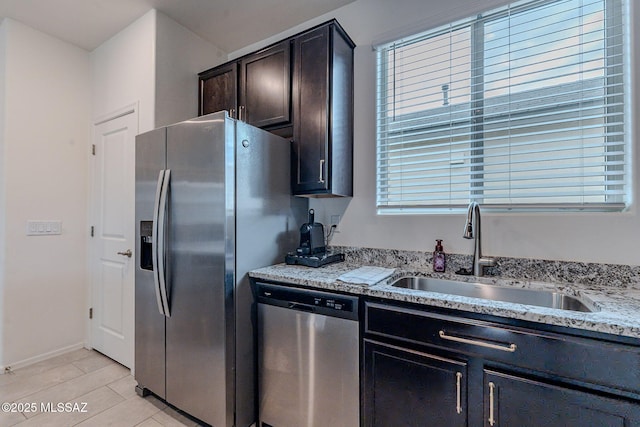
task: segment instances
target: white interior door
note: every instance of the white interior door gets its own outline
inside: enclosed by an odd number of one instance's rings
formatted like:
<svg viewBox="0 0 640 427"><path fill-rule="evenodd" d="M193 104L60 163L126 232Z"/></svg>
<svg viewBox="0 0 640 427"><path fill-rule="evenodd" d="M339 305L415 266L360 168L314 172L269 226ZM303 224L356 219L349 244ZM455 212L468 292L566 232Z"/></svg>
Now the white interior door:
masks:
<svg viewBox="0 0 640 427"><path fill-rule="evenodd" d="M132 369L134 357L134 298L135 246L134 242L135 190L135 137L138 132L137 110L134 108L126 110L114 118L94 124L93 135L94 150L93 215L92 260L91 264L92 286L92 306L91 337L92 347L124 365Z"/></svg>

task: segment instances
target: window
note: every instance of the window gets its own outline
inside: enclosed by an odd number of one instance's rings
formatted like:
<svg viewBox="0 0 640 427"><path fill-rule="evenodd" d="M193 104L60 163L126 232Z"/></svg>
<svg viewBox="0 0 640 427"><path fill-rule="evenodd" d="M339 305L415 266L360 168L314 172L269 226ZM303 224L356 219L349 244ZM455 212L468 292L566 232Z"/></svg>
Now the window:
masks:
<svg viewBox="0 0 640 427"><path fill-rule="evenodd" d="M377 47L377 203L379 213L421 212L460 208L475 200L486 208L516 210L579 210L620 211L628 205L630 196L629 138L629 89L627 26L624 0L531 0L516 3L454 24Z"/></svg>

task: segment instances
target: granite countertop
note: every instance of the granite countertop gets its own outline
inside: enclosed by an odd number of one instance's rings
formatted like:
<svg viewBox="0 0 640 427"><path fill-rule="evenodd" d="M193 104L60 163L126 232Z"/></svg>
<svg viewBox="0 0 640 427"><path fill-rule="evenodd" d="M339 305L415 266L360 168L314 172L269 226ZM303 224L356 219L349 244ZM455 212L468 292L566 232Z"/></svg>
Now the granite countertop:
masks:
<svg viewBox="0 0 640 427"><path fill-rule="evenodd" d="M541 281L508 279L499 277L484 277L462 276L451 273L435 273L427 269L406 268L380 263L376 266L396 268L394 274L390 277L371 286L346 283L336 280L341 274L363 266L363 263L346 261L317 268L280 264L257 269L250 272L250 276L257 279L269 280L318 289L375 297L471 312L579 329L635 338L640 338L640 289L634 287L609 286L602 283L546 283ZM586 313L474 298L431 292L391 287L390 283L403 276L423 276L533 289L554 289L579 298L598 311ZM371 263L365 265L377 265Z"/></svg>

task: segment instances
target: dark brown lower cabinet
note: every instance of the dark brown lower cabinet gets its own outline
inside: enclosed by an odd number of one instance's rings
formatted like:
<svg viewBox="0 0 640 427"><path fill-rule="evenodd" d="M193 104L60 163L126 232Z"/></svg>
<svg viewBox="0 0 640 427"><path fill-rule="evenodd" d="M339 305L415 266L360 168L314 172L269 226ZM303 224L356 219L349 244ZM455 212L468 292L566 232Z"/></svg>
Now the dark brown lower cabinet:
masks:
<svg viewBox="0 0 640 427"><path fill-rule="evenodd" d="M367 372L365 376L365 409L365 425L374 426L433 426L462 427L467 425L467 381L466 363L423 353L407 351L371 341L365 341L364 348L365 365Z"/></svg>
<svg viewBox="0 0 640 427"><path fill-rule="evenodd" d="M363 323L362 414L364 427L420 426L425 427L640 427L640 383L637 379L640 368L640 341L593 333L586 335L580 331L567 328L545 329L532 323L479 315L470 316L464 312L377 300L365 301Z"/></svg>
<svg viewBox="0 0 640 427"><path fill-rule="evenodd" d="M569 388L489 370L485 370L484 375L484 426L503 426L533 427L544 426L575 427L600 426L613 427L640 426L640 408L637 402L630 402L622 399Z"/></svg>

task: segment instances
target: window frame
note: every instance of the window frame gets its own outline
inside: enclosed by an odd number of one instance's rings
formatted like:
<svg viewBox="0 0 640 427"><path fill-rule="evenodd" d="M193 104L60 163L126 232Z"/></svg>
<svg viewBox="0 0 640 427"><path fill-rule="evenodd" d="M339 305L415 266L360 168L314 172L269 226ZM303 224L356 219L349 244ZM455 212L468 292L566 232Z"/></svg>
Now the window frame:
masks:
<svg viewBox="0 0 640 427"><path fill-rule="evenodd" d="M530 0L511 4L505 7L494 9L422 34L412 40L416 35L397 40L398 45L411 44L466 27L470 27L471 41L471 76L469 109L471 113L468 118L470 130L469 149L470 153L468 201L462 204L428 205L381 205L381 187L388 185L389 179L383 180L381 169L388 168L388 162L381 150L380 133L392 134L393 124L381 117L389 117L385 93L391 89L388 79L381 76L388 76L392 62L381 60L385 51L378 47L376 62L377 78L382 80L376 84L376 202L378 214L403 214L442 213L464 210L469 202L474 201L483 204L484 210L503 212L583 212L587 211L610 212L621 212L629 209L633 195L632 179L633 169L631 120L633 116L630 111L632 102L629 88L631 78L629 48L631 31L628 23L629 5L626 0L604 0L606 15L604 27L605 35L616 25L609 21L617 16L610 10L615 7L622 8L621 18L625 23L615 37L621 47L612 46L607 35L604 50L623 49L619 63L615 64L621 71L625 89L623 94L617 94L618 98L624 98L622 104L624 118L623 131L624 161L623 170L625 193L614 202L607 201L595 204L583 203L494 203L484 204L483 196L485 192L484 173L484 152L485 112L484 81L486 65L484 61L484 29L486 24L512 13L534 9L559 0ZM408 131L417 133L436 128L426 125L400 129L399 133ZM606 131L603 138L606 142L612 137L608 130L612 125L606 121L602 126ZM609 119L610 102L604 101L602 107L606 111L605 120ZM609 82L613 73L608 72L601 78ZM603 90L610 91L610 84L606 83ZM608 92L603 96L608 100L611 96ZM427 122L430 116L426 114L423 118ZM609 149L604 146L605 158ZM458 122L463 124L465 119L461 118ZM581 99L573 102L585 102ZM394 45L387 42L385 46Z"/></svg>

